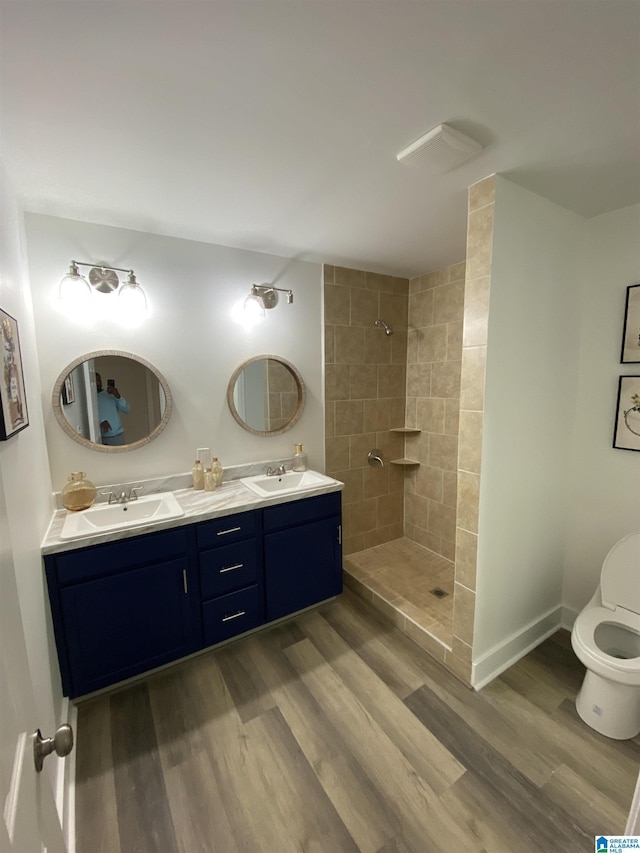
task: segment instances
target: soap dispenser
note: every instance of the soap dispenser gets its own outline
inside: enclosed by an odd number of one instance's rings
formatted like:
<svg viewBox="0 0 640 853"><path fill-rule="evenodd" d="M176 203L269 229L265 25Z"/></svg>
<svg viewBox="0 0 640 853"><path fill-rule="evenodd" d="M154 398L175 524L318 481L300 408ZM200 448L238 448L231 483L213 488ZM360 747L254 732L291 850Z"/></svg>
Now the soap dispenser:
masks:
<svg viewBox="0 0 640 853"><path fill-rule="evenodd" d="M307 470L308 465L307 454L303 450L302 444L295 444L295 452L292 463L292 472L303 472Z"/></svg>
<svg viewBox="0 0 640 853"><path fill-rule="evenodd" d="M192 482L194 490L200 490L204 489L204 470L200 459L196 459L193 466L192 471Z"/></svg>
<svg viewBox="0 0 640 853"><path fill-rule="evenodd" d="M218 487L222 484L223 478L223 468L218 458L213 456L211 471L215 481L215 486Z"/></svg>

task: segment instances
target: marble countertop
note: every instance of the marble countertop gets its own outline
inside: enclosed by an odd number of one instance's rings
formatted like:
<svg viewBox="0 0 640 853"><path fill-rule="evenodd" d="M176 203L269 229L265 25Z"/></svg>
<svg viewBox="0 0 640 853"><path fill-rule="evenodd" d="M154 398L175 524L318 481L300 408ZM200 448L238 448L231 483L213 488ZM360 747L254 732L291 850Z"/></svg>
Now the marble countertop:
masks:
<svg viewBox="0 0 640 853"><path fill-rule="evenodd" d="M74 550L92 545L129 538L153 531L174 528L231 514L290 502L342 490L345 484L333 479L332 483L298 493L261 498L254 494L238 479L227 480L213 492L197 491L192 488L167 489L167 479L163 479L164 488L145 488L145 494L164 491L172 491L184 512L183 516L152 522L143 522L138 526L102 532L69 540L59 538L68 510L58 509L54 514L42 544L41 551L43 555ZM176 484L184 483L184 475L177 475Z"/></svg>

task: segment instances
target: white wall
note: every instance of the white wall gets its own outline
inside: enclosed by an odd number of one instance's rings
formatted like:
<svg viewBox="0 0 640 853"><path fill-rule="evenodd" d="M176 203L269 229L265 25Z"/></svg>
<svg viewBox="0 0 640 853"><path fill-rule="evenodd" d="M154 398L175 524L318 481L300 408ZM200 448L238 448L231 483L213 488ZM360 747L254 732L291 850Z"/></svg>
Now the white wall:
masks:
<svg viewBox="0 0 640 853"><path fill-rule="evenodd" d="M619 364L627 286L640 283L640 204L597 217L587 223L587 268L580 292L583 304L577 403L570 474L569 511L563 592L563 602L574 614L585 605L598 585L603 560L611 546L626 534L640 530L640 453L612 448L614 418L619 375L640 375L640 364Z"/></svg>
<svg viewBox="0 0 640 853"><path fill-rule="evenodd" d="M53 488L60 491L71 471L84 470L97 485L190 471L197 447L209 446L225 465L293 456L295 441L304 443L312 467L324 470L323 415L321 265L117 228L30 214L26 216L28 251L42 385L42 401ZM165 377L173 394L174 410L167 428L151 444L129 453L107 454L86 449L66 435L55 420L51 406L51 393L56 378L70 361L88 351L108 348L125 350L150 361ZM233 421L226 402L227 383L235 368L245 359L263 352L281 355L297 367L305 382L307 394L305 411L293 430L274 437L254 437ZM134 269L149 298L151 313L147 321L135 329L122 328L104 317L92 326L76 324L61 312L57 300L57 286L72 259ZM232 319L232 310L244 301L252 284L266 282L295 291L292 306L283 297L260 325L248 331Z"/></svg>
<svg viewBox="0 0 640 853"><path fill-rule="evenodd" d="M578 369L580 309L580 288L583 281L585 220L498 176L496 180L496 194L488 340L480 503L477 590L473 653L474 662L506 645L527 628L560 607L566 526L568 517L570 463Z"/></svg>
<svg viewBox="0 0 640 853"><path fill-rule="evenodd" d="M9 180L0 164L2 191L0 198L0 307L17 320L23 364L29 426L0 445L0 482L6 501L6 521L8 525L12 559L3 562L1 572L9 571L13 562L37 709L39 713L37 724L45 735L52 735L59 722L62 698L55 647L48 610L48 599L40 550L40 545L53 510L49 469L40 399L40 379L36 351L32 304L28 283L23 221ZM48 773L55 772L55 762L51 761L47 768Z"/></svg>

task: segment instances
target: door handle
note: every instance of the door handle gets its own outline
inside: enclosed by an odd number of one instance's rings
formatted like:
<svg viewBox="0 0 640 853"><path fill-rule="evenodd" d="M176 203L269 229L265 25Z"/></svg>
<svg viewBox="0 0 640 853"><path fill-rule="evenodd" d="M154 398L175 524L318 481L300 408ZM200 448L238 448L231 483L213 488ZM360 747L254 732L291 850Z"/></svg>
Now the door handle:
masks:
<svg viewBox="0 0 640 853"><path fill-rule="evenodd" d="M67 756L72 750L74 743L73 731L70 725L64 723L57 730L53 738L43 738L39 729L33 734L34 758L35 768L38 773L42 771L45 757L55 751L58 756L63 757Z"/></svg>

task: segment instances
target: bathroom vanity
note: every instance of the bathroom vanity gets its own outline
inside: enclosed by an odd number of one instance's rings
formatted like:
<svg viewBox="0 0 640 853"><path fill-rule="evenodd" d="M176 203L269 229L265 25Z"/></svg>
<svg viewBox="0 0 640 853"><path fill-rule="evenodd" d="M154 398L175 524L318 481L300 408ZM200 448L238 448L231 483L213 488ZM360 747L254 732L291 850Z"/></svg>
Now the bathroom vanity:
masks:
<svg viewBox="0 0 640 853"><path fill-rule="evenodd" d="M342 591L341 526L341 482L310 493L263 499L252 495L237 482L225 483L211 498L189 489L175 495L187 509L183 517L110 536L103 535L63 542L57 537L54 523L42 548L64 694L74 699L218 644L334 597Z"/></svg>

